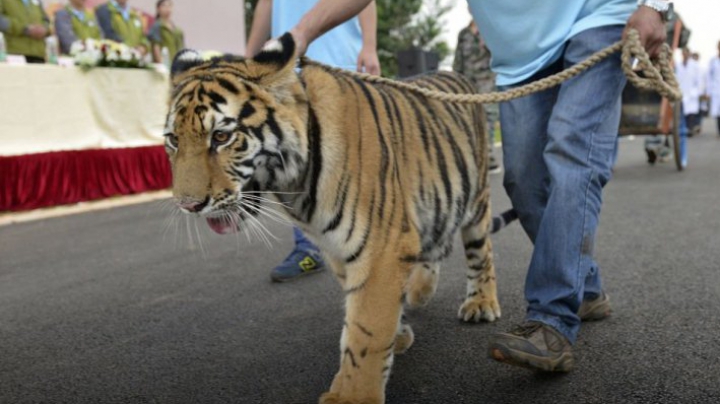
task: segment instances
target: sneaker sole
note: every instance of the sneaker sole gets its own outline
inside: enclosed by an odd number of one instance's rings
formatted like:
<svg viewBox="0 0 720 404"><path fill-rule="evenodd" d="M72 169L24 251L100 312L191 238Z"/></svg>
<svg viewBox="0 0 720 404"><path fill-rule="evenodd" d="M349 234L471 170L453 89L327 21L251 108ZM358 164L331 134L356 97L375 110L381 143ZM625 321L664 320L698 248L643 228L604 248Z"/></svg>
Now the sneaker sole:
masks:
<svg viewBox="0 0 720 404"><path fill-rule="evenodd" d="M601 312L595 313L591 313L581 317L581 321L585 322L589 322L600 321L605 319L611 316L611 311L610 307L607 307L607 309Z"/></svg>
<svg viewBox="0 0 720 404"><path fill-rule="evenodd" d="M276 283L286 283L291 282L300 278L317 273L321 272L325 269L323 268L317 268L310 271L304 272L302 272L292 277L278 277L272 274L271 275L271 280Z"/></svg>
<svg viewBox="0 0 720 404"><path fill-rule="evenodd" d="M581 321L586 322L599 321L608 318L611 314L612 311L610 303L610 299L605 294L606 298L605 299L591 306L589 310L582 316L580 316Z"/></svg>
<svg viewBox="0 0 720 404"><path fill-rule="evenodd" d="M532 355L525 352L513 350L501 345L491 345L489 349L489 357L499 362L520 367L548 372L559 372L566 373L571 371L574 367L574 358L571 352L564 352L560 357L553 359Z"/></svg>

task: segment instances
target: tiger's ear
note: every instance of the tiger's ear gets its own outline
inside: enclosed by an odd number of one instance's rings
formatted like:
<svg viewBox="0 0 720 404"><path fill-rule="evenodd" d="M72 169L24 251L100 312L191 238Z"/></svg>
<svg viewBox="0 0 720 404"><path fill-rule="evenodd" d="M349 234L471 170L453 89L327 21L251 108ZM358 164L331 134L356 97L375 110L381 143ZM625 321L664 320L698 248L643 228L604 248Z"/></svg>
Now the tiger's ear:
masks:
<svg viewBox="0 0 720 404"><path fill-rule="evenodd" d="M187 71L192 68L200 65L205 62L201 54L195 50L187 49L183 49L176 55L173 61L171 68L171 77L173 78L179 74Z"/></svg>
<svg viewBox="0 0 720 404"><path fill-rule="evenodd" d="M279 67L283 67L294 60L296 46L294 39L290 33L288 31L280 37L273 39L267 42L261 50L253 59L256 62L262 64L271 64Z"/></svg>
<svg viewBox="0 0 720 404"><path fill-rule="evenodd" d="M252 60L253 70L254 76L262 82L265 79L272 79L284 74L289 73L296 67L297 60L296 51L296 45L293 36L288 32L278 38L270 40Z"/></svg>

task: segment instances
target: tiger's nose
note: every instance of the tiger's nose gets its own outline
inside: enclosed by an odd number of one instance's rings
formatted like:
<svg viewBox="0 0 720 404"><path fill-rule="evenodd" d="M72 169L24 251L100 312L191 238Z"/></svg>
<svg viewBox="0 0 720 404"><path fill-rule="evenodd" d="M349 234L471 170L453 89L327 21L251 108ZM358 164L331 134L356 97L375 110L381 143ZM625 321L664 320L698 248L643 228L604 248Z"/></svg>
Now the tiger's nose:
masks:
<svg viewBox="0 0 720 404"><path fill-rule="evenodd" d="M176 199L176 203L178 207L189 212L196 213L200 211L208 205L209 201L209 196L204 199L204 200L200 201L196 199L192 198L185 197L178 199Z"/></svg>

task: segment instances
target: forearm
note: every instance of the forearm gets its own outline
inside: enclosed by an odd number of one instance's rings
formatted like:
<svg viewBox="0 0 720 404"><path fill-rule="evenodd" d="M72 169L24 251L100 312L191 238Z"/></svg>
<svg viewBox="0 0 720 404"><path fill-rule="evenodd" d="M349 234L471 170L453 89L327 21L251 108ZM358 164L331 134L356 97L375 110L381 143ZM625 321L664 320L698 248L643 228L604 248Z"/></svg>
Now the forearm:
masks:
<svg viewBox="0 0 720 404"><path fill-rule="evenodd" d="M359 15L359 23L362 31L363 47L375 50L377 47L377 14L375 1L373 0Z"/></svg>
<svg viewBox="0 0 720 404"><path fill-rule="evenodd" d="M259 52L266 41L270 38L271 28L272 0L259 0L254 11L254 15L251 30L247 41L246 52L246 56L251 57L255 55Z"/></svg>
<svg viewBox="0 0 720 404"><path fill-rule="evenodd" d="M309 44L321 35L338 25L346 21L356 15L366 7L373 0L320 0L309 12L304 15L298 24L291 31L295 39L299 44L301 52L304 52Z"/></svg>

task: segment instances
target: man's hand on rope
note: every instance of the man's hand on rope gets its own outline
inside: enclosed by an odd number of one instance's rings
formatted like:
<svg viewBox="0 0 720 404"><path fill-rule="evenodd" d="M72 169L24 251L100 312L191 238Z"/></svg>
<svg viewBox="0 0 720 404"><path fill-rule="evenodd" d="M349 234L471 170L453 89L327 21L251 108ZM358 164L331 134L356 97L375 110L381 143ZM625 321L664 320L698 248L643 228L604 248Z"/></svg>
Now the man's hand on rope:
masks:
<svg viewBox="0 0 720 404"><path fill-rule="evenodd" d="M376 52L373 46L363 46L359 54L357 62L357 71L366 73L374 75L380 75L381 72L380 67L380 63Z"/></svg>
<svg viewBox="0 0 720 404"><path fill-rule="evenodd" d="M625 39L629 30L634 28L638 31L641 43L652 59L659 55L660 49L666 39L667 35L665 25L659 12L656 11L649 7L644 6L640 6L632 15L629 19L623 33L623 39Z"/></svg>

